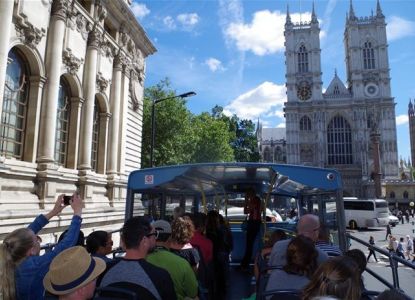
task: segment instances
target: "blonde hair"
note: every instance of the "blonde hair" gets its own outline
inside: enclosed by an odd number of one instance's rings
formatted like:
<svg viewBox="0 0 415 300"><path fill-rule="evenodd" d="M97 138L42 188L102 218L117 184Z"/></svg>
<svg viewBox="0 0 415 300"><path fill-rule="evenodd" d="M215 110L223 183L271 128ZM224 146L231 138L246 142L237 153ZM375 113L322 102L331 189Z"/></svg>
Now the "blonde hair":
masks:
<svg viewBox="0 0 415 300"><path fill-rule="evenodd" d="M15 269L23 260L26 256L28 250L32 248L34 243L33 240L33 236L31 230L26 228L21 228L14 231L7 235L0 246L0 293L4 300L16 299L15 282Z"/></svg>
<svg viewBox="0 0 415 300"><path fill-rule="evenodd" d="M193 236L194 230L195 232L194 226L190 218L186 216L184 217L180 217L174 220L173 221L171 225L172 230L171 239L179 244L185 244L189 242Z"/></svg>

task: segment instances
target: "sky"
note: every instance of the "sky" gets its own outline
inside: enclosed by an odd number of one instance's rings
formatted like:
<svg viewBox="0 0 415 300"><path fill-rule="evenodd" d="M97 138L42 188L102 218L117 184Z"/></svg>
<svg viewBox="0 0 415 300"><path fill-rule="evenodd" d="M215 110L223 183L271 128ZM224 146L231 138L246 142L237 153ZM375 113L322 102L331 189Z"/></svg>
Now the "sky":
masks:
<svg viewBox="0 0 415 300"><path fill-rule="evenodd" d="M264 127L285 127L285 120L283 114L283 105L286 100L285 87L284 26L288 3L292 21L307 21L311 20L312 0L191 0L134 0L131 6L132 11L158 51L147 58L145 87L155 85L167 77L177 94L193 91L198 95L188 98L187 106L192 113L210 112L215 105L223 106L227 114L235 114L242 119L260 120ZM392 95L395 100L398 149L399 157L407 160L410 156L410 147L407 111L409 99L415 99L415 0L380 0L381 7L386 18ZM323 92L333 78L335 70L342 81L346 83L346 73L343 40L346 14L349 10L349 0L314 0L315 9L320 25L321 66L322 70ZM376 11L376 0L353 0L354 11L357 17L369 16Z"/></svg>

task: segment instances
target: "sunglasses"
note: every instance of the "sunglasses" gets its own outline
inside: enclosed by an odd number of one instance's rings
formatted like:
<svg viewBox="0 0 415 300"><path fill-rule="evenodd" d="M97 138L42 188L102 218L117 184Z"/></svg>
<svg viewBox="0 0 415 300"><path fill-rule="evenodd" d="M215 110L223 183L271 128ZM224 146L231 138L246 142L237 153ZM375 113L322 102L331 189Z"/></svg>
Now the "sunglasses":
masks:
<svg viewBox="0 0 415 300"><path fill-rule="evenodd" d="M147 234L146 237L149 237L154 236L156 240L158 238L159 232L160 231L154 231L154 232Z"/></svg>

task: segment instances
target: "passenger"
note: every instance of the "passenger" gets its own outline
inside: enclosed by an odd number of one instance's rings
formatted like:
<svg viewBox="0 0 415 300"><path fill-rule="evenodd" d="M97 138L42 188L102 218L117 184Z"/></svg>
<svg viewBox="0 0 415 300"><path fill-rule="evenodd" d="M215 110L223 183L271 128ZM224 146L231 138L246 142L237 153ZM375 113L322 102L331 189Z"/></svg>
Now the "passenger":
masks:
<svg viewBox="0 0 415 300"><path fill-rule="evenodd" d="M389 290L385 290L376 297L377 300L406 300L410 299L401 293L395 290L393 290L387 289Z"/></svg>
<svg viewBox="0 0 415 300"><path fill-rule="evenodd" d="M121 241L126 252L125 256L118 260L114 260L108 263L106 271L99 277L98 287L107 287L107 286L119 288L134 292L141 299L176 299L176 295L171 277L167 271L152 264L148 263L145 259L150 250L154 248L156 243L157 232L151 225L147 217L133 217L126 221L121 231Z"/></svg>
<svg viewBox="0 0 415 300"><path fill-rule="evenodd" d="M196 277L189 263L184 259L170 252L166 242L170 238L171 232L171 226L167 221L159 220L151 224L159 233L156 243L156 247L145 259L150 263L168 271L172 279L177 297L179 300L191 298L195 298L198 294L198 285Z"/></svg>
<svg viewBox="0 0 415 300"><path fill-rule="evenodd" d="M173 221L171 226L172 228L172 232L171 237L168 244L170 251L180 256L188 261L192 267L196 274L200 258L198 250L189 243L192 237L195 230L192 222L189 217L179 217Z"/></svg>
<svg viewBox="0 0 415 300"><path fill-rule="evenodd" d="M58 254L51 262L49 272L44 276L43 284L46 290L51 294L58 295L60 300L68 299L79 300L85 300L90 299L93 297L96 285L96 278L105 270L106 266L104 260L95 257L91 257L87 252L84 247L76 246L67 249Z"/></svg>
<svg viewBox="0 0 415 300"><path fill-rule="evenodd" d="M345 256L347 256L351 258L357 263L359 271L360 277L360 283L361 289L362 291L366 290L363 279L363 272L366 270L367 262L365 254L359 249L352 249L345 252Z"/></svg>
<svg viewBox="0 0 415 300"><path fill-rule="evenodd" d="M113 241L112 240L112 234L106 231L99 230L93 232L89 234L86 240L86 249L92 256L102 258L105 262L109 262L112 260L106 256L112 252Z"/></svg>
<svg viewBox="0 0 415 300"><path fill-rule="evenodd" d="M185 213L185 212L183 208L179 206L176 206L173 211L173 220L178 219L176 218L183 217Z"/></svg>
<svg viewBox="0 0 415 300"><path fill-rule="evenodd" d="M48 213L44 215L40 215L26 228L17 229L7 235L0 247L0 272L1 280L0 293L4 299L43 299L44 289L42 283L43 278L48 271L50 263L54 257L67 248L73 246L78 238L80 228L82 220L82 202L78 195L74 193L70 204L73 210L73 217L66 236L63 240L54 247L55 248L39 257L40 245L36 235L49 221L53 217L59 215L65 206L63 203L63 195L58 196L57 200L52 210Z"/></svg>
<svg viewBox="0 0 415 300"><path fill-rule="evenodd" d="M246 191L244 209L244 214L248 214L247 228L246 233L246 238L245 253L240 265L241 270L247 271L251 260L255 241L258 233L259 233L261 225L261 200L255 193L254 189L250 189Z"/></svg>
<svg viewBox="0 0 415 300"><path fill-rule="evenodd" d="M329 257L333 257L342 255L342 253L339 247L331 242L330 237L330 233L329 229L325 226L324 225L320 225L318 239L315 244L316 248L317 248L325 252Z"/></svg>
<svg viewBox="0 0 415 300"><path fill-rule="evenodd" d="M218 211L210 210L207 215L206 232L206 236L212 241L213 245L213 258L214 274L216 285L216 289L218 293L214 299L221 299L225 297L227 288L227 284L229 279L227 277L229 265L229 250L226 245L224 232L220 229L220 221Z"/></svg>
<svg viewBox="0 0 415 300"><path fill-rule="evenodd" d="M302 235L307 237L316 242L318 238L320 224L318 216L311 214L306 214L301 217L298 222L297 227L297 235ZM282 267L286 265L286 254L288 246L291 240L283 240L275 243L271 252L269 262L269 266L278 266ZM318 253L317 264L319 265L328 259L328 256L325 252L318 248L316 248Z"/></svg>
<svg viewBox="0 0 415 300"><path fill-rule="evenodd" d="M80 246L85 247L85 239L84 234L82 230L80 230L79 233L78 238L74 246ZM66 230L62 232L58 239L58 242L61 242L68 232L68 229L66 229Z"/></svg>
<svg viewBox="0 0 415 300"><path fill-rule="evenodd" d="M271 235L267 240L264 245L264 246L261 251L255 258L254 271L255 278L258 280L259 275L262 270L266 267L268 266L268 262L271 251L274 244L278 241L283 240L287 238L286 232L280 229L275 229L277 230L272 231Z"/></svg>
<svg viewBox="0 0 415 300"><path fill-rule="evenodd" d="M298 236L290 241L287 251L287 264L281 269L277 269L272 271L267 284L266 291L278 289L283 289L287 288L299 290L303 288L310 280L316 269L317 263L317 251L312 240L304 236Z"/></svg>
<svg viewBox="0 0 415 300"><path fill-rule="evenodd" d="M359 283L359 272L358 267L354 260L349 257L343 256L332 258L320 265L303 291L302 299L307 300L317 296L334 296L343 300L359 300L361 297L361 289Z"/></svg>
<svg viewBox="0 0 415 300"><path fill-rule="evenodd" d="M204 233L206 226L206 214L196 212L196 213L191 215L190 217L194 225L195 229L193 236L190 242L199 252L200 256L199 267L198 266L197 276L199 284L199 299L212 299L215 288L215 282L213 266L213 244L211 240L206 237Z"/></svg>
<svg viewBox="0 0 415 300"><path fill-rule="evenodd" d="M213 253L213 245L211 240L206 237L204 233L205 231L206 215L202 213L195 213L190 217L194 225L195 229L194 233L190 241L193 246L199 249L200 253L203 258L205 263L208 264L212 261Z"/></svg>

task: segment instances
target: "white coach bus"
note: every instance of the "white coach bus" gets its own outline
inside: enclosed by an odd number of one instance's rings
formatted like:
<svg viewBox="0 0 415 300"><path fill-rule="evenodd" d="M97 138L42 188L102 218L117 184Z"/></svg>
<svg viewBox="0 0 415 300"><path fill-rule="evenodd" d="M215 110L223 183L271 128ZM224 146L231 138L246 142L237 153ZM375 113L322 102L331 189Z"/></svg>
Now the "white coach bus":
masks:
<svg viewBox="0 0 415 300"><path fill-rule="evenodd" d="M389 214L388 201L381 199L359 199L352 197L343 197L344 205L346 226L352 229L374 227L379 227L386 226L389 221Z"/></svg>

